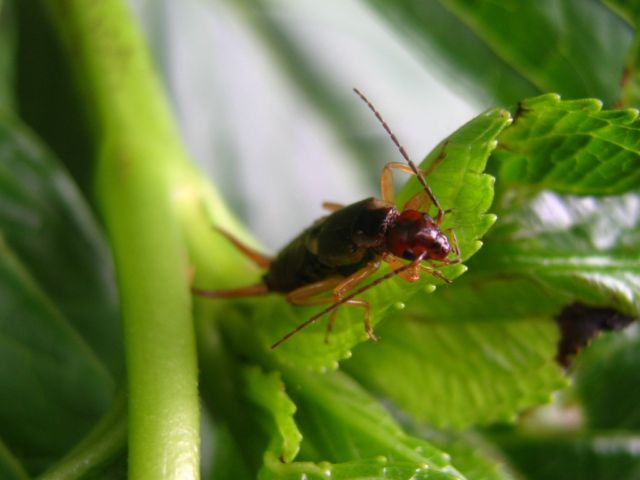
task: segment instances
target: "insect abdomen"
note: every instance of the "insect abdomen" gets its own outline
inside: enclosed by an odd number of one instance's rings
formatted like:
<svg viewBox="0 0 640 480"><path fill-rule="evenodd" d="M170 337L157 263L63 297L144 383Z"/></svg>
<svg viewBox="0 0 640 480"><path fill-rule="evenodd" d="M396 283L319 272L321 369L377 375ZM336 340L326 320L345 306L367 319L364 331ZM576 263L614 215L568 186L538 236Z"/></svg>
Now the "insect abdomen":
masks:
<svg viewBox="0 0 640 480"><path fill-rule="evenodd" d="M288 293L300 287L329 277L334 272L333 268L320 262L317 256L310 252L306 247L308 236L314 227L310 227L288 244L273 260L268 271L262 279L270 291Z"/></svg>
<svg viewBox="0 0 640 480"><path fill-rule="evenodd" d="M270 291L289 292L299 287L323 280L331 276L349 276L377 256L384 245L384 234L388 224L397 214L394 207L374 198L369 198L345 207L317 221L286 246L273 261L268 272L263 279Z"/></svg>

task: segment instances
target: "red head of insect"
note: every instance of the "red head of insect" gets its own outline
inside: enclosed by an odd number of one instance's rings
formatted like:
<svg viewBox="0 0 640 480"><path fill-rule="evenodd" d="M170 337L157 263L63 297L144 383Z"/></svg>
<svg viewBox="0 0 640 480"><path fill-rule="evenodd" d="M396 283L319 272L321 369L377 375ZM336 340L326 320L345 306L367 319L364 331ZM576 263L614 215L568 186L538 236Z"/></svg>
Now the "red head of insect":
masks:
<svg viewBox="0 0 640 480"><path fill-rule="evenodd" d="M436 221L425 213L409 209L400 213L393 224L389 228L386 235L386 246L388 251L394 255L409 260L413 260L421 256L426 259L437 260L445 260L452 249L449 240L445 234L441 232Z"/></svg>

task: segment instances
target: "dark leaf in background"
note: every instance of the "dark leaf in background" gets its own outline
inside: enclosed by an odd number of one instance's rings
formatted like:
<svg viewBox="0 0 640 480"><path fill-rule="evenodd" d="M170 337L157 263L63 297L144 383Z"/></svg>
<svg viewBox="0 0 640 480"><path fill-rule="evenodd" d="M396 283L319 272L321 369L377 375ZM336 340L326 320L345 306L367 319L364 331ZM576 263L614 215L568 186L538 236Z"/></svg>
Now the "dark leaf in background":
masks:
<svg viewBox="0 0 640 480"><path fill-rule="evenodd" d="M477 94L481 91L487 103L508 105L537 93L556 92L567 98L596 97L611 105L618 100L625 55L632 41L633 31L622 19L597 0L580 0L521 2L492 2L453 0L444 0L389 2L379 0L374 3L384 17L396 23L409 44L420 53L430 55L437 54L463 86Z"/></svg>
<svg viewBox="0 0 640 480"><path fill-rule="evenodd" d="M117 296L109 247L95 218L63 167L20 122L3 118L0 122L0 232L40 286L51 298L71 324L92 348L107 368L114 373L120 373L122 364L122 345Z"/></svg>
<svg viewBox="0 0 640 480"><path fill-rule="evenodd" d="M15 55L16 59L15 70L16 82L14 93L15 97L14 102L22 120L29 125L66 166L88 202L93 202L93 173L95 152L85 114L93 106L82 104L81 92L84 86L77 88L69 70L70 62L64 57L64 53L45 9L40 6L38 0L21 0L12 3L15 11L17 37Z"/></svg>
<svg viewBox="0 0 640 480"><path fill-rule="evenodd" d="M640 334L637 324L627 329L623 334L604 334L599 338L578 357L575 368L576 384L576 394L582 404L586 425L595 431L612 430L633 432L640 438Z"/></svg>
<svg viewBox="0 0 640 480"><path fill-rule="evenodd" d="M558 435L524 436L513 438L500 438L499 443L509 457L515 467L529 480L565 480L569 479L592 480L636 480L640 475L640 460L637 445L640 440L639 435L584 433L574 437Z"/></svg>
<svg viewBox="0 0 640 480"><path fill-rule="evenodd" d="M0 113L8 113L14 106L13 90L14 86L15 67L14 63L16 35L15 20L15 14L9 5L0 2Z"/></svg>
<svg viewBox="0 0 640 480"><path fill-rule="evenodd" d="M91 213L66 173L28 130L17 121L4 118L0 121L0 229L2 244L0 256L0 338L3 345L0 349L0 416L0 436L33 473L39 471L77 442L109 405L116 381L122 370L122 346L117 299L108 247Z"/></svg>
<svg viewBox="0 0 640 480"><path fill-rule="evenodd" d="M0 435L17 456L26 463L32 473L36 473L70 448L91 426L108 405L114 388L114 383L108 371L49 298L39 287L7 245L3 244L0 250L0 368Z"/></svg>

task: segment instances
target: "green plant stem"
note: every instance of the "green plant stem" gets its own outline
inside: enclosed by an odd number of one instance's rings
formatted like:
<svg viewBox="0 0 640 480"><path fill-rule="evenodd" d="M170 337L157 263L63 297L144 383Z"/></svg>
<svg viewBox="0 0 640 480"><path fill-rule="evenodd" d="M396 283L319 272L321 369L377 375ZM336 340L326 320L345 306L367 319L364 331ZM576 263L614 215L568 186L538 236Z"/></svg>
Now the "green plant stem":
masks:
<svg viewBox="0 0 640 480"><path fill-rule="evenodd" d="M174 205L174 198L188 161L162 89L154 71L140 32L123 0L48 0L47 5L53 14L54 22L68 52L71 65L83 94L98 150L96 177L97 198L111 242L115 260L121 299L129 392L128 410L129 479L195 478L199 477L199 408L197 382L196 347L191 316L187 255Z"/></svg>

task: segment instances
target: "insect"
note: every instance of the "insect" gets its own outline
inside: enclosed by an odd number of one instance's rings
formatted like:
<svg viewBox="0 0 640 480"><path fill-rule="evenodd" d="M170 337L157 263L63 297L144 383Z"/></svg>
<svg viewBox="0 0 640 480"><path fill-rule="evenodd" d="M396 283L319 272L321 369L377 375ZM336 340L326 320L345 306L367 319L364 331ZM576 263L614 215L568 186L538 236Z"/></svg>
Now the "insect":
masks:
<svg viewBox="0 0 640 480"><path fill-rule="evenodd" d="M327 202L322 205L332 213L319 219L290 242L271 260L242 243L227 232L218 231L258 266L267 270L260 283L236 289L215 291L192 288L193 293L202 297L221 298L244 297L278 292L285 294L288 302L295 305L330 305L299 325L271 346L275 348L326 314L330 314L325 335L326 342L333 326L339 307L344 305L362 308L364 312L364 329L371 340L376 341L370 321L370 304L359 296L364 292L395 276L411 282L418 280L422 271L451 284L440 271L441 267L461 262L457 237L452 229L440 230L443 219L448 212L443 209L425 179L423 174L410 159L408 155L375 107L357 88L353 91L366 103L393 141L406 163L391 162L384 165L381 176L382 199L370 198L346 206ZM397 170L416 176L422 187L421 191L408 200L401 211L394 204L393 170ZM361 284L379 269L382 262L389 263L391 271L366 284ZM430 216L426 211L432 205L437 211L435 217Z"/></svg>

